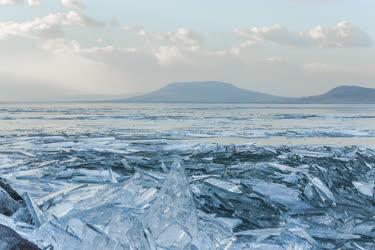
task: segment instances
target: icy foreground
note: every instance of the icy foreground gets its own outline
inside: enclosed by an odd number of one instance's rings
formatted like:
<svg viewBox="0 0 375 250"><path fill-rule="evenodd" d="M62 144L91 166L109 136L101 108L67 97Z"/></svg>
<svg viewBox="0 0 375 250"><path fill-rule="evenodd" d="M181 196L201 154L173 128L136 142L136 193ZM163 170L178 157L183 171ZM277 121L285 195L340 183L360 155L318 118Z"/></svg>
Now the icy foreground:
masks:
<svg viewBox="0 0 375 250"><path fill-rule="evenodd" d="M96 147L60 143L42 144L39 149L27 150L27 145L21 145L24 150L13 148L0 152L0 249L116 249L329 249L375 249L375 150L353 147L339 148L310 146L266 148L249 145L238 146L162 144L157 143L118 145L103 138L96 141Z"/></svg>

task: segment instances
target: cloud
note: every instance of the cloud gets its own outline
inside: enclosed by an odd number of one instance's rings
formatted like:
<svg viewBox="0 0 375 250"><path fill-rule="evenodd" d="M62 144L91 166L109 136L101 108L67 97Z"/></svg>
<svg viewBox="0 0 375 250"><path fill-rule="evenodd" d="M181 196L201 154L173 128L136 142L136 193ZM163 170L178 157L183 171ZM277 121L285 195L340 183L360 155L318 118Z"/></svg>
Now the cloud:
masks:
<svg viewBox="0 0 375 250"><path fill-rule="evenodd" d="M186 48L190 47L192 50L196 49L202 45L202 39L200 35L192 30L187 28L181 27L173 31L163 32L149 32L142 26L124 26L122 29L127 32L132 33L146 40L155 44L160 44L177 46L181 47L182 46Z"/></svg>
<svg viewBox="0 0 375 250"><path fill-rule="evenodd" d="M184 63L189 62L191 55L196 53L200 53L202 51L198 51L201 49L202 40L198 34L189 29L185 28L178 28L177 30L170 32L159 34L157 35L157 39L163 44L156 49L153 50L153 55L158 59L159 64L164 65L175 63Z"/></svg>
<svg viewBox="0 0 375 250"><path fill-rule="evenodd" d="M41 1L39 0L0 0L0 5L11 5L20 4L24 4L32 6L40 5L41 3Z"/></svg>
<svg viewBox="0 0 375 250"><path fill-rule="evenodd" d="M289 31L284 27L280 25L275 25L270 27L257 27L241 29L235 29L235 33L239 36L246 39L243 43L243 47L249 46L257 44L261 42L270 42L281 45L296 46L305 46L309 41L303 34L299 33L294 33Z"/></svg>
<svg viewBox="0 0 375 250"><path fill-rule="evenodd" d="M82 10L85 9L85 5L82 1L78 0L61 0L61 4L66 8L78 9Z"/></svg>
<svg viewBox="0 0 375 250"><path fill-rule="evenodd" d="M374 44L370 36L359 28L346 21L342 21L344 22L339 22L336 26L332 27L326 27L318 26L312 29L308 33L308 37L317 43L321 47L370 47Z"/></svg>
<svg viewBox="0 0 375 250"><path fill-rule="evenodd" d="M142 26L107 26L108 29L89 29L85 27L96 27L102 25L78 11L60 12L22 22L0 22L0 39L4 46L0 50L1 61L0 66L2 72L31 79L39 79L44 82L76 91L99 93L111 93L146 91L158 88L169 82L178 81L211 80L215 79L236 83L242 87L289 95L322 89L328 83L334 85L340 82L374 79L371 67L358 71L356 64L363 66L366 62L359 58L352 58L347 67L337 66L343 58L354 51L342 52L334 58L330 57L330 50L299 49L297 54L293 48L338 48L367 47L372 45L372 40L362 30L347 22L341 22L330 27L324 26L317 26L303 32L294 32L280 25L242 29L236 29L236 33L242 40L237 44L232 44L230 38L223 39L223 47L217 48L206 44L205 37L209 37L211 33L199 33L192 29L183 27L164 32L160 32L149 30ZM13 42L12 37L25 38L22 42ZM364 60L373 62L370 52ZM277 45L261 49L256 46ZM350 66L354 66L352 70L348 70ZM288 83L288 89L283 83ZM310 63L316 61L320 63Z"/></svg>
<svg viewBox="0 0 375 250"><path fill-rule="evenodd" d="M90 47L83 47L78 41L74 40L68 40L61 38L56 38L58 39L47 40L42 44L41 48L45 51L50 52L56 56L61 57L74 57L76 60L98 64L110 64L114 65L119 62L118 58L122 57L126 57L128 59L135 60L137 56L141 57L141 54L147 54L135 48L126 48L116 47L111 45L107 45ZM152 55L148 53L147 57L152 57Z"/></svg>
<svg viewBox="0 0 375 250"><path fill-rule="evenodd" d="M161 46L154 51L154 55L157 59L159 63L159 64L166 65L181 62L185 62L187 59L183 52L180 48L173 46Z"/></svg>
<svg viewBox="0 0 375 250"><path fill-rule="evenodd" d="M61 38L51 40L47 40L43 43L41 47L43 50L51 52L56 55L63 55L72 54L80 52L81 48L81 46L79 42L75 40L67 41L66 40Z"/></svg>
<svg viewBox="0 0 375 250"><path fill-rule="evenodd" d="M280 25L276 25L269 27L256 27L241 29L235 29L235 33L240 37L245 39L245 48L247 43L249 46L262 43L269 43L282 46L297 47L337 48L371 47L373 44L371 37L365 32L358 27L346 21L342 21L331 27L316 26L305 32L293 32Z"/></svg>
<svg viewBox="0 0 375 250"><path fill-rule="evenodd" d="M124 26L123 30L134 34L141 39L147 43L144 50L152 56L155 57L160 65L166 65L176 63L184 63L189 62L189 57L193 54L197 54L201 52L203 43L200 35L192 30L187 28L181 27L173 31L163 32L150 32L146 31L144 27L140 26Z"/></svg>
<svg viewBox="0 0 375 250"><path fill-rule="evenodd" d="M143 26L124 26L123 29L125 31L133 33L139 36L144 37L148 35L148 34L145 30Z"/></svg>
<svg viewBox="0 0 375 250"><path fill-rule="evenodd" d="M49 39L63 36L63 26L75 25L84 26L96 26L100 25L100 23L82 14L72 11L66 13L60 13L50 14L41 18L36 18L32 21L20 22L0 22L0 39L6 39L12 37L20 37L36 39Z"/></svg>
<svg viewBox="0 0 375 250"><path fill-rule="evenodd" d="M37 6L41 4L41 0L0 0L0 5L22 5ZM66 8L77 9L81 10L85 9L85 5L82 0L60 0L62 6L63 6Z"/></svg>
<svg viewBox="0 0 375 250"><path fill-rule="evenodd" d="M178 28L176 31L168 32L164 34L159 34L159 39L166 41L174 45L181 46L194 50L198 49L201 45L202 40L199 34L195 32L190 29L184 28Z"/></svg>

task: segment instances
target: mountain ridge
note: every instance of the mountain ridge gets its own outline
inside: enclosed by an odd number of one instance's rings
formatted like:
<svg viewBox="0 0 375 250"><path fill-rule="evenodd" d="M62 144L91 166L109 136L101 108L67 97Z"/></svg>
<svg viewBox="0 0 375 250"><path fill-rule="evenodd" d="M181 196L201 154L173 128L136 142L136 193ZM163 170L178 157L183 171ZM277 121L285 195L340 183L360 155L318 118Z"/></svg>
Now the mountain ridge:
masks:
<svg viewBox="0 0 375 250"><path fill-rule="evenodd" d="M240 88L230 83L217 81L207 81L205 82L179 82L171 83L160 89L143 95L130 98L111 100L115 102L140 103L308 103L336 104L357 103L375 103L375 89L350 85L342 85L334 88L320 95L300 97L285 97L272 95L264 93Z"/></svg>

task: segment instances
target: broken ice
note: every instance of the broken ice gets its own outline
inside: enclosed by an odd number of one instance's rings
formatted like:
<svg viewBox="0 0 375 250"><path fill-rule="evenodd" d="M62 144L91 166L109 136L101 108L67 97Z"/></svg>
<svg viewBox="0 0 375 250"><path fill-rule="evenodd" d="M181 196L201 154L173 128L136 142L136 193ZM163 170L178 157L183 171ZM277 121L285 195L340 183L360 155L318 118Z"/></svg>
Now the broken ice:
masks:
<svg viewBox="0 0 375 250"><path fill-rule="evenodd" d="M43 149L39 152L6 152L6 164L15 157L11 172L8 168L1 168L0 191L0 249L11 249L15 247L33 249L240 249L374 249L375 225L374 186L375 152L371 148L302 146L259 147L252 145L225 146L213 144L179 145L152 143L128 143L124 149L116 146L114 150L99 149L98 145L114 143L113 138L103 138L96 140L96 147L72 147L64 141L57 151Z"/></svg>

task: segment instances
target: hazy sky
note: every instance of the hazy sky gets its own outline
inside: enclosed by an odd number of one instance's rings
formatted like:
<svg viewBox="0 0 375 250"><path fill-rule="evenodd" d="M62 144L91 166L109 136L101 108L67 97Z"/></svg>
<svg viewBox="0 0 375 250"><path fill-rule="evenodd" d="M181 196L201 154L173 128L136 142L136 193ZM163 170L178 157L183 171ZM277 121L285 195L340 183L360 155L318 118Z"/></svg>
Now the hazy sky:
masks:
<svg viewBox="0 0 375 250"><path fill-rule="evenodd" d="M375 87L375 51L374 47L375 29L375 0L168 0L0 0L0 101L45 98L54 98L72 95L87 95L128 94L151 91L175 81L217 80L231 82L243 88L287 96L318 94L338 85L346 84Z"/></svg>

